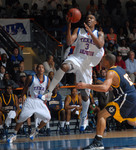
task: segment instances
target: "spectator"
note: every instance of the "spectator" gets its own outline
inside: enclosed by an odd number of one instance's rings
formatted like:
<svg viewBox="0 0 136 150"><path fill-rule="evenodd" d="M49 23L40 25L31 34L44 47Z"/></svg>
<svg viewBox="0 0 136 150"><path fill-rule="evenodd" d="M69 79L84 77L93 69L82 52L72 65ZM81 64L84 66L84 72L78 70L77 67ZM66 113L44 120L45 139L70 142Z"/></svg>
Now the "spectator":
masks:
<svg viewBox="0 0 136 150"><path fill-rule="evenodd" d="M122 55L123 60L125 61L126 60L128 56L128 51L129 53L130 49L127 44L125 39L122 39L120 44L119 45L118 50Z"/></svg>
<svg viewBox="0 0 136 150"><path fill-rule="evenodd" d="M129 51L128 55L128 59L125 61L126 65L126 71L131 79L133 83L134 81L135 83L136 75L136 64L135 53L133 51Z"/></svg>
<svg viewBox="0 0 136 150"><path fill-rule="evenodd" d="M132 31L132 32L129 37L130 45L131 49L135 51L136 51L136 27L134 27Z"/></svg>
<svg viewBox="0 0 136 150"><path fill-rule="evenodd" d="M36 73L36 69L38 64L34 64L33 66L33 70L31 71L30 75L35 75Z"/></svg>
<svg viewBox="0 0 136 150"><path fill-rule="evenodd" d="M109 31L109 34L108 32L106 39L107 37L107 41L108 43L111 42L113 43L114 47L117 47L117 34L114 33L114 29L111 27Z"/></svg>
<svg viewBox="0 0 136 150"><path fill-rule="evenodd" d="M24 87L27 76L25 72L21 72L20 74L20 78L17 84L20 86L18 87Z"/></svg>
<svg viewBox="0 0 136 150"><path fill-rule="evenodd" d="M24 66L24 62L22 62L19 64L18 71L17 72L13 72L15 73L11 76L13 76L12 78L17 84L19 82L20 78L20 73L24 73L25 71Z"/></svg>
<svg viewBox="0 0 136 150"><path fill-rule="evenodd" d="M51 82L54 76L54 72L52 71L50 71L48 75L48 76L50 79Z"/></svg>
<svg viewBox="0 0 136 150"><path fill-rule="evenodd" d="M7 71L10 73L14 72L13 71L13 66L12 68L13 65L7 57L7 56L4 52L1 56L1 60L0 65L2 65L6 68L6 72Z"/></svg>
<svg viewBox="0 0 136 150"><path fill-rule="evenodd" d="M126 37L126 33L125 35L123 27L120 27L117 35L117 40L119 45L120 45L122 40L126 40L127 38Z"/></svg>
<svg viewBox="0 0 136 150"><path fill-rule="evenodd" d="M7 55L7 58L9 58L9 57L6 51L0 46L0 55L4 54L3 53Z"/></svg>
<svg viewBox="0 0 136 150"><path fill-rule="evenodd" d="M116 61L115 65L118 66L123 67L121 68L126 69L126 65L124 61L122 60L122 56L121 52L117 52Z"/></svg>
<svg viewBox="0 0 136 150"><path fill-rule="evenodd" d="M6 69L5 66L1 65L0 68L0 80L3 80L4 74L6 73Z"/></svg>
<svg viewBox="0 0 136 150"><path fill-rule="evenodd" d="M54 119L52 118L57 118L60 122L60 127L61 125L60 130L60 134L64 134L64 130L65 118L65 110L63 109L62 102L62 98L60 94L58 93L59 85L58 83L57 85L53 91L53 93L51 99L47 104L51 114L51 118ZM47 131L46 131L48 136L49 136L51 131L50 132L50 128L49 121L46 126L47 127Z"/></svg>
<svg viewBox="0 0 136 150"><path fill-rule="evenodd" d="M43 10L43 8L46 4L46 1L44 0L32 0L32 7L33 5L33 4L37 4L39 9L39 10Z"/></svg>
<svg viewBox="0 0 136 150"><path fill-rule="evenodd" d="M24 61L24 59L19 53L19 51L17 47L15 47L13 51L13 55L11 55L11 61L13 64L13 68L15 72L18 70L20 62Z"/></svg>
<svg viewBox="0 0 136 150"><path fill-rule="evenodd" d="M133 16L133 9L136 5L136 1L135 3L133 0L128 0L125 5L127 12L127 14L129 17Z"/></svg>
<svg viewBox="0 0 136 150"><path fill-rule="evenodd" d="M5 88L5 93L2 93L1 97L0 95L0 111L1 109L0 114L0 129L3 129L3 123L2 123L4 120L4 130L11 125L11 120L18 116L20 108L19 110L19 108L17 95L14 95L12 90L12 86L11 85L7 85ZM5 121L4 119L5 117Z"/></svg>
<svg viewBox="0 0 136 150"><path fill-rule="evenodd" d="M45 73L47 76L49 72L52 71L55 73L56 71L55 67L55 63L53 59L53 57L54 56L50 55L47 57L47 62L46 60L43 64L45 69Z"/></svg>
<svg viewBox="0 0 136 150"><path fill-rule="evenodd" d="M3 78L4 79L0 81L0 88L5 88L7 86L5 85L10 85L14 88L18 88L19 86L12 80L11 79L11 75L9 73L5 73Z"/></svg>
<svg viewBox="0 0 136 150"><path fill-rule="evenodd" d="M115 55L116 55L116 51L118 50L114 47L114 45L113 41L111 41L107 44L109 45L105 48L105 52L107 53L111 53Z"/></svg>
<svg viewBox="0 0 136 150"><path fill-rule="evenodd" d="M75 115L79 116L80 114L80 112L82 108L82 101L80 93L79 95L76 88L72 88L71 90L71 94L66 96L64 104L64 106L66 113L66 130L67 134L70 134L70 126L69 128L71 117L74 117Z"/></svg>

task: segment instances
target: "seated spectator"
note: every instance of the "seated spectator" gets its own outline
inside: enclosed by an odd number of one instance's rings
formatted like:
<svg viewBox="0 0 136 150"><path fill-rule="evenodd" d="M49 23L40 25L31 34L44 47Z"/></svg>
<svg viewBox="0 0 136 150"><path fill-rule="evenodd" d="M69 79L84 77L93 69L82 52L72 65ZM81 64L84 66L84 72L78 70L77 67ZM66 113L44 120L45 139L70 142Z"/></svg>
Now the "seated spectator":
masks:
<svg viewBox="0 0 136 150"><path fill-rule="evenodd" d="M106 75L107 73L105 69L101 69L100 72L100 76L97 78L95 83L97 84L101 84L105 81Z"/></svg>
<svg viewBox="0 0 136 150"><path fill-rule="evenodd" d="M50 79L51 82L54 76L54 72L52 71L50 71L48 75L48 76Z"/></svg>
<svg viewBox="0 0 136 150"><path fill-rule="evenodd" d="M10 61L7 56L8 55L4 53L1 55L1 59L0 64L1 65L5 66L7 72L8 71L10 73L14 72L13 71L13 65Z"/></svg>
<svg viewBox="0 0 136 150"><path fill-rule="evenodd" d="M117 50L114 46L114 44L111 40L108 44L108 45L105 49L106 55L107 53L111 53L115 55L116 55Z"/></svg>
<svg viewBox="0 0 136 150"><path fill-rule="evenodd" d="M63 109L62 102L62 98L60 94L58 93L59 85L58 83L57 85L53 91L53 93L51 99L47 104L51 114L51 118L54 119L52 118L57 118L60 122L60 134L64 134L64 130L65 118L65 110ZM46 132L49 137L51 131L50 130L50 126L49 121L46 126L47 127L47 131Z"/></svg>
<svg viewBox="0 0 136 150"><path fill-rule="evenodd" d="M136 64L135 53L133 51L129 51L128 55L128 59L125 61L126 65L126 71L131 79L133 83L134 81L135 83L136 75Z"/></svg>
<svg viewBox="0 0 136 150"><path fill-rule="evenodd" d="M20 86L18 85L12 80L11 79L11 75L9 73L5 73L3 79L4 80L0 80L0 88L5 88L7 86L5 85L10 85L14 88L18 88Z"/></svg>
<svg viewBox="0 0 136 150"><path fill-rule="evenodd" d="M6 69L5 66L1 65L0 68L0 80L3 80L4 74L6 73Z"/></svg>
<svg viewBox="0 0 136 150"><path fill-rule="evenodd" d="M47 62L46 60L43 64L45 69L45 73L47 76L49 72L52 71L55 73L56 71L55 67L55 63L53 59L53 57L54 56L50 55L47 57Z"/></svg>
<svg viewBox="0 0 136 150"><path fill-rule="evenodd" d="M129 37L130 45L131 49L135 51L136 51L136 27L133 27L132 33L130 33Z"/></svg>
<svg viewBox="0 0 136 150"><path fill-rule="evenodd" d="M19 53L19 51L17 47L15 47L13 51L13 55L11 55L11 61L13 64L13 68L15 72L18 70L19 66L20 63L24 61L24 59Z"/></svg>
<svg viewBox="0 0 136 150"><path fill-rule="evenodd" d="M25 72L21 72L20 74L20 78L17 84L20 86L18 87L24 87L27 76Z"/></svg>
<svg viewBox="0 0 136 150"><path fill-rule="evenodd" d="M25 72L24 63L25 62L21 62L19 65L18 70L12 74L12 78L17 84L19 82L20 78L20 73L24 73Z"/></svg>
<svg viewBox="0 0 136 150"><path fill-rule="evenodd" d="M6 51L0 46L0 55L4 54L3 53L7 55L7 58L9 58L9 57Z"/></svg>
<svg viewBox="0 0 136 150"><path fill-rule="evenodd" d="M126 65L124 61L122 60L122 56L121 52L117 52L116 61L115 65L118 66L123 67L121 68L126 69Z"/></svg>
<svg viewBox="0 0 136 150"><path fill-rule="evenodd" d="M7 85L5 88L5 92L1 94L3 95L0 96L0 130L3 129L3 123L4 125L4 130L10 126L11 124L11 120L16 118L18 115L20 110L19 108L17 95L14 95L12 90L12 86L11 85Z"/></svg>
<svg viewBox="0 0 136 150"><path fill-rule="evenodd" d="M117 35L117 40L120 46L122 43L121 44L122 40L126 40L127 38L127 37L124 31L123 27L120 27Z"/></svg>
<svg viewBox="0 0 136 150"><path fill-rule="evenodd" d="M35 75L36 73L36 69L38 64L34 64L33 67L32 71L31 71L30 75Z"/></svg>
<svg viewBox="0 0 136 150"><path fill-rule="evenodd" d="M112 42L114 47L117 48L117 34L114 33L114 29L111 27L109 30L109 34L108 32L106 39L107 37L107 42L110 43L108 42Z"/></svg>
<svg viewBox="0 0 136 150"><path fill-rule="evenodd" d="M127 44L125 39L122 39L120 44L119 45L118 50L122 55L123 60L125 61L126 60L128 56L128 51L129 53L130 49Z"/></svg>
<svg viewBox="0 0 136 150"><path fill-rule="evenodd" d="M70 134L70 126L69 128L71 117L74 117L75 115L79 117L82 107L82 101L80 93L79 95L77 89L75 88L71 88L71 94L66 96L64 104L64 106L66 113L66 130L67 134Z"/></svg>

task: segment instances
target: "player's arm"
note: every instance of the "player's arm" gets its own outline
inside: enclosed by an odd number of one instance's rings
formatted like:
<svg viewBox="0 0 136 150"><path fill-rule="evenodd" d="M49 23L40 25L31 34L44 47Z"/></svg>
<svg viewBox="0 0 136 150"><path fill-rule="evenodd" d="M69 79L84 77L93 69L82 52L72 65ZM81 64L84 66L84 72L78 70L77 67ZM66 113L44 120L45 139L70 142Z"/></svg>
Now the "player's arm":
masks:
<svg viewBox="0 0 136 150"><path fill-rule="evenodd" d="M95 36L89 27L85 22L84 25L86 29L92 38L94 43L95 43L95 44L99 49L103 47L104 45L104 33L102 32L98 32L98 38Z"/></svg>
<svg viewBox="0 0 136 150"><path fill-rule="evenodd" d="M102 83L104 84L96 85L87 84L82 82L81 83L77 83L76 87L79 89L85 89L86 88L91 89L98 92L107 92L109 89L111 87L114 75L114 72L110 71L111 72L107 72L106 80Z"/></svg>
<svg viewBox="0 0 136 150"><path fill-rule="evenodd" d="M32 83L32 76L28 76L25 82L25 84L21 95L22 99L23 97L26 93L30 84Z"/></svg>
<svg viewBox="0 0 136 150"><path fill-rule="evenodd" d="M81 94L78 94L78 101L80 106L75 109L80 110L82 109L82 101Z"/></svg>
<svg viewBox="0 0 136 150"><path fill-rule="evenodd" d="M69 105L70 97L68 95L65 100L64 105L65 110L70 109L76 108L76 106L73 106Z"/></svg>
<svg viewBox="0 0 136 150"><path fill-rule="evenodd" d="M17 95L13 95L15 96L15 102L16 112L16 116L18 116L20 108L19 107L18 99Z"/></svg>
<svg viewBox="0 0 136 150"><path fill-rule="evenodd" d="M66 41L67 45L69 46L73 44L77 37L78 28L75 29L72 35L71 34L71 23L69 18L67 16L66 18L67 24L67 28Z"/></svg>

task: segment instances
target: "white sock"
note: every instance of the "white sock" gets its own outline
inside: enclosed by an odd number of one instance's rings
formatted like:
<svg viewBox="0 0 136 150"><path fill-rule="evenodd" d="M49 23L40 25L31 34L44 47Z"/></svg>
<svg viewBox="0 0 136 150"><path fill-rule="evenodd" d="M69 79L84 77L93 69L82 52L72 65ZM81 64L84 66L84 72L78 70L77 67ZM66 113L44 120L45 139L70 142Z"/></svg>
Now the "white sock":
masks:
<svg viewBox="0 0 136 150"><path fill-rule="evenodd" d="M55 74L49 86L49 89L48 89L51 93L53 91L56 86L61 80L65 73L60 67L59 69Z"/></svg>
<svg viewBox="0 0 136 150"><path fill-rule="evenodd" d="M102 138L102 135L97 135L97 136Z"/></svg>
<svg viewBox="0 0 136 150"><path fill-rule="evenodd" d="M90 99L86 100L88 101L83 101L82 99L82 116L86 116L87 114L90 102Z"/></svg>
<svg viewBox="0 0 136 150"><path fill-rule="evenodd" d="M70 123L71 122L66 122L66 125L69 125Z"/></svg>
<svg viewBox="0 0 136 150"><path fill-rule="evenodd" d="M65 122L65 121L60 121L60 124L63 129Z"/></svg>
<svg viewBox="0 0 136 150"><path fill-rule="evenodd" d="M47 122L46 127L46 128L50 128L50 126L49 122Z"/></svg>

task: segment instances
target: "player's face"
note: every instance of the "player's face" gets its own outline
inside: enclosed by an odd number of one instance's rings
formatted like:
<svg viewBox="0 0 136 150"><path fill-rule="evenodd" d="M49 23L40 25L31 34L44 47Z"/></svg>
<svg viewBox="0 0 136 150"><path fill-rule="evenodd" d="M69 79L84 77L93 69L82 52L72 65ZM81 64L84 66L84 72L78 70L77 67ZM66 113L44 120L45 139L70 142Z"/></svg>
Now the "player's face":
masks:
<svg viewBox="0 0 136 150"><path fill-rule="evenodd" d="M12 95L12 87L8 86L6 90L6 93L10 95L11 93Z"/></svg>
<svg viewBox="0 0 136 150"><path fill-rule="evenodd" d="M38 74L43 74L45 70L44 71L44 66L42 64L38 66L37 71Z"/></svg>
<svg viewBox="0 0 136 150"><path fill-rule="evenodd" d="M76 96L77 94L77 89L73 89L71 93L71 95Z"/></svg>
<svg viewBox="0 0 136 150"><path fill-rule="evenodd" d="M89 27L94 27L96 24L96 20L95 16L91 15L88 15L86 19L86 22Z"/></svg>

